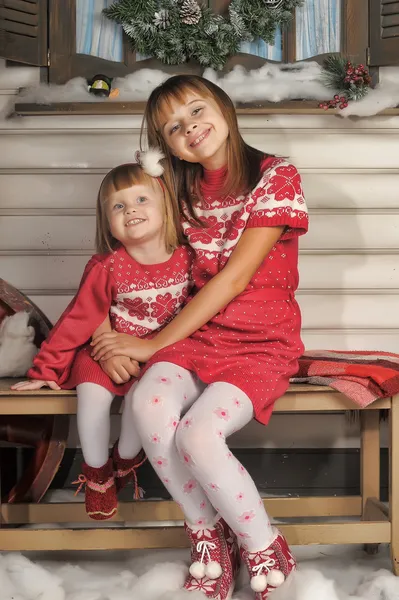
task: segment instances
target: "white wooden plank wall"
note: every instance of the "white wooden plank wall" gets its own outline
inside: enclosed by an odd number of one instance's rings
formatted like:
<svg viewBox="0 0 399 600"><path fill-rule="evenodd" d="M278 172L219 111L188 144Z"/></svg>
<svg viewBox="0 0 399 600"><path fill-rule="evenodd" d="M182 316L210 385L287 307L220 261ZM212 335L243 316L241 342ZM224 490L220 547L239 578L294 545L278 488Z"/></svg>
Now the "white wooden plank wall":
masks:
<svg viewBox="0 0 399 600"><path fill-rule="evenodd" d="M278 115L240 117L240 125L246 140L259 148L289 157L301 171L311 217L309 234L302 240L300 261L301 283L298 299L303 310L303 337L307 348L358 349L374 349L399 352L399 117L377 117L361 120L348 120L320 113L320 115ZM14 118L0 123L0 276L28 294L54 322L76 290L84 265L93 251L96 195L99 183L107 170L116 164L132 160L137 147L141 120L139 116L69 117ZM304 429L304 439L295 445L356 445L342 419L337 415L324 430L318 417ZM287 445L289 428L279 435L273 427L268 446ZM252 436L256 446L260 444L256 426L246 430L245 440ZM11 87L0 75L0 88ZM318 434L309 439L309 433L317 430Z"/></svg>
<svg viewBox="0 0 399 600"><path fill-rule="evenodd" d="M349 121L331 116L292 116L242 117L240 123L247 141L266 150L288 156L300 169L311 214L310 233L301 240L301 285L298 297L303 313L303 335L307 347L399 350L399 152L399 117L380 117L359 121ZM4 122L0 132L0 238L1 276L29 294L53 321L57 318L76 289L85 263L92 252L94 243L96 193L102 177L109 167L131 159L138 144L140 116L79 118L35 117Z"/></svg>

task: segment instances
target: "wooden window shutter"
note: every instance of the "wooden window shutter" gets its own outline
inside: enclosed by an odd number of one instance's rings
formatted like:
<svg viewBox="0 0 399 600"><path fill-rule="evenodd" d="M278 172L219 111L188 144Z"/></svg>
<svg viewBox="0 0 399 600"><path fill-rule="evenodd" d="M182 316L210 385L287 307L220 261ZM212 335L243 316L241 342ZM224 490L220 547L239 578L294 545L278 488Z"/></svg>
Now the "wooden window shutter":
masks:
<svg viewBox="0 0 399 600"><path fill-rule="evenodd" d="M0 0L0 57L14 61L37 66L47 66L48 42L47 31L48 27L47 0Z"/></svg>
<svg viewBox="0 0 399 600"><path fill-rule="evenodd" d="M378 66L399 65L399 0L370 0L370 66Z"/></svg>

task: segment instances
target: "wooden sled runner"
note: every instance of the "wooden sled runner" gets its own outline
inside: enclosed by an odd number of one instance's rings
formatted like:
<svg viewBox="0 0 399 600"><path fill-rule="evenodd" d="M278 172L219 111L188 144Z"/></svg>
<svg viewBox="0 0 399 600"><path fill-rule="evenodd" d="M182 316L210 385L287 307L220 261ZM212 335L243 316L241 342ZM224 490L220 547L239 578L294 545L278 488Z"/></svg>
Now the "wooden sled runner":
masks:
<svg viewBox="0 0 399 600"><path fill-rule="evenodd" d="M2 415L0 419L0 444L5 444L27 447L33 450L31 459L23 465L23 473L8 485L6 491L1 494L2 501L7 503L24 502L39 502L45 494L60 466L65 450L69 429L69 417L65 415L18 416ZM29 324L35 328L35 343L38 347L47 336L52 326L47 318L33 302L18 290L0 278L0 323L6 317L25 310L30 316Z"/></svg>

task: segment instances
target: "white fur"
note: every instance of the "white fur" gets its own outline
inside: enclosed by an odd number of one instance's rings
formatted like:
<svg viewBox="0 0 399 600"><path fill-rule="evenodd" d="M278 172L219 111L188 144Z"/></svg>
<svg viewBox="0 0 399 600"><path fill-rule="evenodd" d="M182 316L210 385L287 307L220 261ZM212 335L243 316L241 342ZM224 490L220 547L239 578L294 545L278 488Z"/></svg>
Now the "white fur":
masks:
<svg viewBox="0 0 399 600"><path fill-rule="evenodd" d="M162 175L164 171L164 169L160 161L165 157L160 150L155 148L151 148L144 152L140 152L139 156L139 160L144 172L153 177L158 177Z"/></svg>
<svg viewBox="0 0 399 600"><path fill-rule="evenodd" d="M32 364L33 359L38 350L33 342L35 333L33 327L28 325L29 314L23 311L5 318L0 325L0 377L17 377L24 376Z"/></svg>

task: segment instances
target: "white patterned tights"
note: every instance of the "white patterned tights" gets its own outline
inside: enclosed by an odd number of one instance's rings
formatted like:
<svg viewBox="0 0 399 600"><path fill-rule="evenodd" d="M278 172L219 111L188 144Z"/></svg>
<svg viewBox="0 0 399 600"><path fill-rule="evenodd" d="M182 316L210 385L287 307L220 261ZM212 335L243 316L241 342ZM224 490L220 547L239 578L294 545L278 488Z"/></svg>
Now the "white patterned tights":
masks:
<svg viewBox="0 0 399 600"><path fill-rule="evenodd" d="M265 549L271 543L273 535L270 522L254 482L246 470L231 453L225 439L253 419L253 406L246 394L232 384L219 382L207 386L197 380L192 373L178 366L165 362L153 365L126 397L126 404L132 409L134 422L144 449L155 470L174 499L181 507L189 524L205 527L214 522L217 512L221 515L237 535L240 543L252 552Z"/></svg>
<svg viewBox="0 0 399 600"><path fill-rule="evenodd" d="M110 432L111 423L110 412L111 405L115 395L98 384L86 382L77 386L77 396L78 400L77 421L78 431L84 460L89 466L99 468L107 462L109 454ZM134 458L141 449L141 442L134 425L132 411L125 400L121 420L121 431L118 444L118 450L121 458Z"/></svg>

